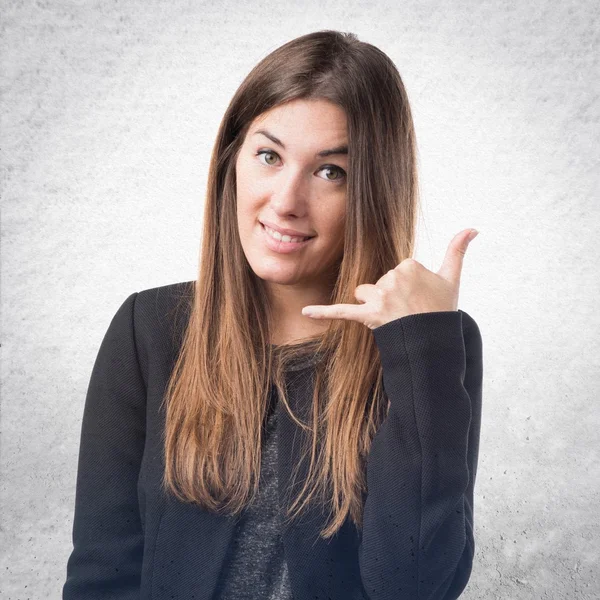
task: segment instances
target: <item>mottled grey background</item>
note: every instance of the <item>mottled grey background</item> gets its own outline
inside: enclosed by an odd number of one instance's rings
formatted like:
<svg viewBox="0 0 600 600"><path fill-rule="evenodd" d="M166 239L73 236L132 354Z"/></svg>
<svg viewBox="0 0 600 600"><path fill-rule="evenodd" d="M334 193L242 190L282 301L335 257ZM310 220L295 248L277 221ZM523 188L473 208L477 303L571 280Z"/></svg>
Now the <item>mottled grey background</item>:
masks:
<svg viewBox="0 0 600 600"><path fill-rule="evenodd" d="M2 311L1 420L1 597L13 600L60 597L71 540L77 458L83 404L93 362L106 329L119 304L133 291L195 278L208 162L219 122L231 96L249 70L270 51L296 36L326 28L350 31L385 51L399 68L411 99L418 134L423 207L416 259L437 271L452 235L469 226L481 230L465 256L459 305L479 322L484 344L484 406L475 507L477 552L465 599L598 598L599 524L599 266L599 3L591 1L532 2L323 2L282 3L151 1L2 1L2 202L1 307Z"/></svg>

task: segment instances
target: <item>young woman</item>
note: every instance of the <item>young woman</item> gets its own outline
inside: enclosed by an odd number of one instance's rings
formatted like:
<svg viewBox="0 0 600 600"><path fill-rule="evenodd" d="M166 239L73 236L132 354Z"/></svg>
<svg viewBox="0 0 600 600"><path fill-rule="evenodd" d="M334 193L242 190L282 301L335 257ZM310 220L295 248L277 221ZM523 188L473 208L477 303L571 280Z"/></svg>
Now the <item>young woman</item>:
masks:
<svg viewBox="0 0 600 600"><path fill-rule="evenodd" d="M273 599L318 600L448 600L458 598L470 578L474 553L473 501L481 420L482 340L475 320L457 307L462 263L473 230L463 230L452 239L440 270L434 274L412 258L418 202L415 134L407 94L395 66L383 52L350 34L323 30L290 41L259 62L241 85L224 114L212 157L204 216L201 259L197 279L131 293L113 317L93 368L83 416L71 553L62 600Z"/></svg>

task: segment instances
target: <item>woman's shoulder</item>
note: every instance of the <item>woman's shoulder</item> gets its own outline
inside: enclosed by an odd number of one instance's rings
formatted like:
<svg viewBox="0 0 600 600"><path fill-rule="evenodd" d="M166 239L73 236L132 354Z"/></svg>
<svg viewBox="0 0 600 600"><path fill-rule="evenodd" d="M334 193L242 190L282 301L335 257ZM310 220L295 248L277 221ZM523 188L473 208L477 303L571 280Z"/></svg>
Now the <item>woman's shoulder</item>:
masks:
<svg viewBox="0 0 600 600"><path fill-rule="evenodd" d="M191 305L194 295L195 280L190 281L178 282L146 289L137 292L134 307L134 326L138 342L147 348L156 347L157 341L160 345L180 343L189 318Z"/></svg>
<svg viewBox="0 0 600 600"><path fill-rule="evenodd" d="M135 302L140 302L144 304L152 304L157 308L163 309L165 308L170 309L174 303L176 304L185 299L192 299L194 292L195 280L172 283L142 290L138 292L138 298Z"/></svg>

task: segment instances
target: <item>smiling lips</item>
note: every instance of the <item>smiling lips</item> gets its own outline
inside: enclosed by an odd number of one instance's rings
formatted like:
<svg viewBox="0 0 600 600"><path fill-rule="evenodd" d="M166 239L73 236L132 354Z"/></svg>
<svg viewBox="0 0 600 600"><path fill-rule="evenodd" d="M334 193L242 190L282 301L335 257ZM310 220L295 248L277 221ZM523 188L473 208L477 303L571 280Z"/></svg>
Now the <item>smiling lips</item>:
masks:
<svg viewBox="0 0 600 600"><path fill-rule="evenodd" d="M261 228L263 233L266 246L271 250L280 254L285 254L294 252L307 246L316 236L305 238L293 238L289 236L281 236L277 232L269 233L268 228L261 223Z"/></svg>
<svg viewBox="0 0 600 600"><path fill-rule="evenodd" d="M279 241L282 241L286 243L293 242L301 242L305 241L309 239L314 236L304 236L306 237L296 236L282 235L277 231L263 224L264 229L270 236Z"/></svg>
<svg viewBox="0 0 600 600"><path fill-rule="evenodd" d="M265 220L265 221L259 219L259 222L266 227L277 232L282 235L288 235L292 237L315 237L310 234L305 234L304 232L296 230L289 228L279 226L276 224Z"/></svg>

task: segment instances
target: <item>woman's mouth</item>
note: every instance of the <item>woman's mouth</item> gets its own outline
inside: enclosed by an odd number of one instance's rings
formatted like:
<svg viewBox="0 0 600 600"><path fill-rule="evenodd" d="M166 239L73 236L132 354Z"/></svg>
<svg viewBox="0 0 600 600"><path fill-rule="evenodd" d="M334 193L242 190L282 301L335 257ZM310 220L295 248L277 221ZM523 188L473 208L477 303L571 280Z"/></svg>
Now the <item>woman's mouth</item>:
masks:
<svg viewBox="0 0 600 600"><path fill-rule="evenodd" d="M316 236L305 238L307 237L301 237L281 236L280 234L260 223L263 234L267 247L276 252L286 254L303 248L311 242Z"/></svg>

